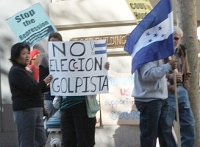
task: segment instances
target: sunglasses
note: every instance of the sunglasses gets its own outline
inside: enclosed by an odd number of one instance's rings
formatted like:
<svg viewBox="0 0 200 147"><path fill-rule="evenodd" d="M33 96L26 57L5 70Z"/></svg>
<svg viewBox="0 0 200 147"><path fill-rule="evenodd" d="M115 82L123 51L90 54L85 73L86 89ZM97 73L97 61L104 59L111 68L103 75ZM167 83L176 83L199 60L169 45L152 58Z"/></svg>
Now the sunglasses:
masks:
<svg viewBox="0 0 200 147"><path fill-rule="evenodd" d="M180 38L176 37L174 37L174 40L178 41Z"/></svg>

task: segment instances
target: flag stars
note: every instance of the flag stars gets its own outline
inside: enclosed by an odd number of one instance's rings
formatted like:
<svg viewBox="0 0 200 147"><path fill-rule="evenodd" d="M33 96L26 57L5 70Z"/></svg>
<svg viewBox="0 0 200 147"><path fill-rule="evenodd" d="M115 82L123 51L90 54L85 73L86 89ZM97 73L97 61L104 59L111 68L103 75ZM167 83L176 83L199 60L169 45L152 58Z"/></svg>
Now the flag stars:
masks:
<svg viewBox="0 0 200 147"><path fill-rule="evenodd" d="M154 40L150 39L149 42L152 42Z"/></svg>
<svg viewBox="0 0 200 147"><path fill-rule="evenodd" d="M148 32L147 31L146 36L150 36L150 33Z"/></svg>
<svg viewBox="0 0 200 147"><path fill-rule="evenodd" d="M158 29L159 31L163 29L162 28L160 25Z"/></svg>
<svg viewBox="0 0 200 147"><path fill-rule="evenodd" d="M154 33L154 37L157 37L158 36L157 32L155 35Z"/></svg>

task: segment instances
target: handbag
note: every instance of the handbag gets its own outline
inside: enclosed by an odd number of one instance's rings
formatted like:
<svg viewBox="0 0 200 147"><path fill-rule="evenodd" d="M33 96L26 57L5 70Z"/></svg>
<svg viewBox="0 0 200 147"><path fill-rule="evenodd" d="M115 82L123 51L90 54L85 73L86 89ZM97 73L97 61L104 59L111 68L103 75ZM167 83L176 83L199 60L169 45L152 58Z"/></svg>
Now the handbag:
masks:
<svg viewBox="0 0 200 147"><path fill-rule="evenodd" d="M86 96L85 100L86 102L87 114L89 118L92 118L96 116L96 114L100 109L100 104L99 106L98 102L96 98L96 95L89 95L87 96Z"/></svg>

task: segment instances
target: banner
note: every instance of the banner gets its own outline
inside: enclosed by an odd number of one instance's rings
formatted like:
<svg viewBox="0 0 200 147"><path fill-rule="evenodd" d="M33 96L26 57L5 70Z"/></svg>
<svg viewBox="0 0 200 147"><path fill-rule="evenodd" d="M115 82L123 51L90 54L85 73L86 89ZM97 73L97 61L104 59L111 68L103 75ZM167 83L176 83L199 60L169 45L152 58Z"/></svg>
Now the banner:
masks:
<svg viewBox="0 0 200 147"><path fill-rule="evenodd" d="M116 74L109 74L108 80L109 82L109 93L107 94L101 94L100 97L101 111L102 125L138 125L139 123L139 116L140 114L135 105L134 97L131 96L134 85L134 79L133 75L125 73L118 73Z"/></svg>
<svg viewBox="0 0 200 147"><path fill-rule="evenodd" d="M134 16L135 16L137 21L139 22L152 10L152 6L150 2L148 1L150 0L126 0L127 3Z"/></svg>
<svg viewBox="0 0 200 147"><path fill-rule="evenodd" d="M51 91L51 95L62 96L91 95L101 93L108 93L108 85L107 70L105 69L105 65L107 61L107 52L105 40L100 40L96 41L84 41L78 42L74 41L66 42L48 42L49 58L49 67L50 73L53 77L53 81L52 81L50 86Z"/></svg>
<svg viewBox="0 0 200 147"><path fill-rule="evenodd" d="M17 13L8 19L7 18L7 22L10 27L17 38L19 42L23 42L29 44L27 45L33 46L33 45L47 37L50 33L55 32L56 32L56 29L51 22L46 13L42 7L40 3L37 3L24 10Z"/></svg>

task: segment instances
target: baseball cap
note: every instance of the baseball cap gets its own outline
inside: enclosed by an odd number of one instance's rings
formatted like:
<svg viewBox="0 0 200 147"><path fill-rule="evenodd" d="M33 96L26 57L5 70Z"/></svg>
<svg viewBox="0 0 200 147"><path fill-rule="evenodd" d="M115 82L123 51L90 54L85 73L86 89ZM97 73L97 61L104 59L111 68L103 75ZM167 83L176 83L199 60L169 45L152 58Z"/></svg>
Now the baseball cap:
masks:
<svg viewBox="0 0 200 147"><path fill-rule="evenodd" d="M34 49L30 51L30 60L32 60L35 55L40 54L39 50L35 49Z"/></svg>

